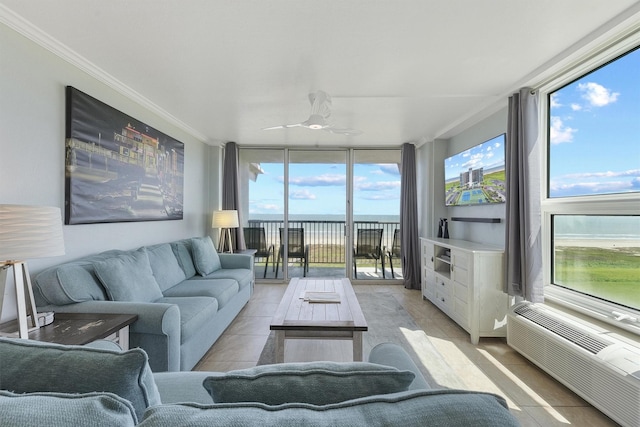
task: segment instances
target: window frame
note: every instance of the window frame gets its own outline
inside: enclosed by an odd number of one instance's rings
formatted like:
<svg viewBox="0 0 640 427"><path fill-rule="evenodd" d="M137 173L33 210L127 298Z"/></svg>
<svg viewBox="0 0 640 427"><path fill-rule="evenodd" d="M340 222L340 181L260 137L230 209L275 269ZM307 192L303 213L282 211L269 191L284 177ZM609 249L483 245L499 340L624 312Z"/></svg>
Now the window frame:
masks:
<svg viewBox="0 0 640 427"><path fill-rule="evenodd" d="M639 215L640 193L603 194L591 196L549 197L549 164L548 159L550 154L549 129L549 98L551 93L630 52L640 46L640 32L636 32L620 40L619 39L600 49L584 60L575 62L571 69L557 76L539 89L539 134L542 139L542 156L540 156L541 186L541 199L544 295L546 300L633 333L640 336L640 311L610 302L556 285L552 283L553 259L553 216L557 214L578 215Z"/></svg>

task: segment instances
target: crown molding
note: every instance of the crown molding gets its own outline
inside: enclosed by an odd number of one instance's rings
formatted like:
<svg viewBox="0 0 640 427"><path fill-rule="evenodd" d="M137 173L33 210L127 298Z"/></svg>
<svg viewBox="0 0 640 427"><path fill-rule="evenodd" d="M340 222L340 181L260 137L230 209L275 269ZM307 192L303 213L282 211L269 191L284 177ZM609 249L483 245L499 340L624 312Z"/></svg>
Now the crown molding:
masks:
<svg viewBox="0 0 640 427"><path fill-rule="evenodd" d="M135 90L128 86L51 36L0 3L0 22L20 34L67 62L148 110L202 142L207 143L208 139L205 135L185 123L162 108Z"/></svg>

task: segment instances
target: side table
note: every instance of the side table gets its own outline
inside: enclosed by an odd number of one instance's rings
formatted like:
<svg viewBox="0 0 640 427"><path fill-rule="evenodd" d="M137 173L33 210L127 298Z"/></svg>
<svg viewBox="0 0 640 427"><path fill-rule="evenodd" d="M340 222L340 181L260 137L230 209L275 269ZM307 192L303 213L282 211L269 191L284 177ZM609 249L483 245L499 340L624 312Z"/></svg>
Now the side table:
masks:
<svg viewBox="0 0 640 427"><path fill-rule="evenodd" d="M84 345L99 339L108 339L117 343L126 351L129 347L129 325L136 321L138 316L134 314L77 313L55 313L54 322L46 326L29 331L29 339L39 341L70 345ZM0 325L0 336L15 332L18 322L12 321Z"/></svg>

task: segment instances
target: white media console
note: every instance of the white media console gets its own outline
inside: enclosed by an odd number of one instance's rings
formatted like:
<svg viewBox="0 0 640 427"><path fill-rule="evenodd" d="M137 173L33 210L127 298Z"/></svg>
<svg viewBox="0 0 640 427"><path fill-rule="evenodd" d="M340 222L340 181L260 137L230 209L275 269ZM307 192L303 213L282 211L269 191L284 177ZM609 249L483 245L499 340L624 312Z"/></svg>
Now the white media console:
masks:
<svg viewBox="0 0 640 427"><path fill-rule="evenodd" d="M462 240L436 238L432 239L421 238L421 255L422 293L424 298L432 302L470 334L472 344L477 344L480 337L506 337L507 313L509 306L509 296L503 292L504 273L503 268L504 251L500 248Z"/></svg>

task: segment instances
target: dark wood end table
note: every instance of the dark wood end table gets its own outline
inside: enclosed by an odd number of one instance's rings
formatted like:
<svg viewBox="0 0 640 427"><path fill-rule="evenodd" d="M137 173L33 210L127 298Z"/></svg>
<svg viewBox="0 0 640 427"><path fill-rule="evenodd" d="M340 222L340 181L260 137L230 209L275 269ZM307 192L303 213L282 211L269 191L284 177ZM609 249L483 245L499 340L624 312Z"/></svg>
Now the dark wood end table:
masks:
<svg viewBox="0 0 640 427"><path fill-rule="evenodd" d="M55 313L54 323L29 331L29 339L39 341L70 345L84 345L99 339L109 339L116 342L125 350L129 348L129 325L136 321L138 316L134 314L77 313ZM17 330L17 324L14 320L0 325L0 334L9 334Z"/></svg>

